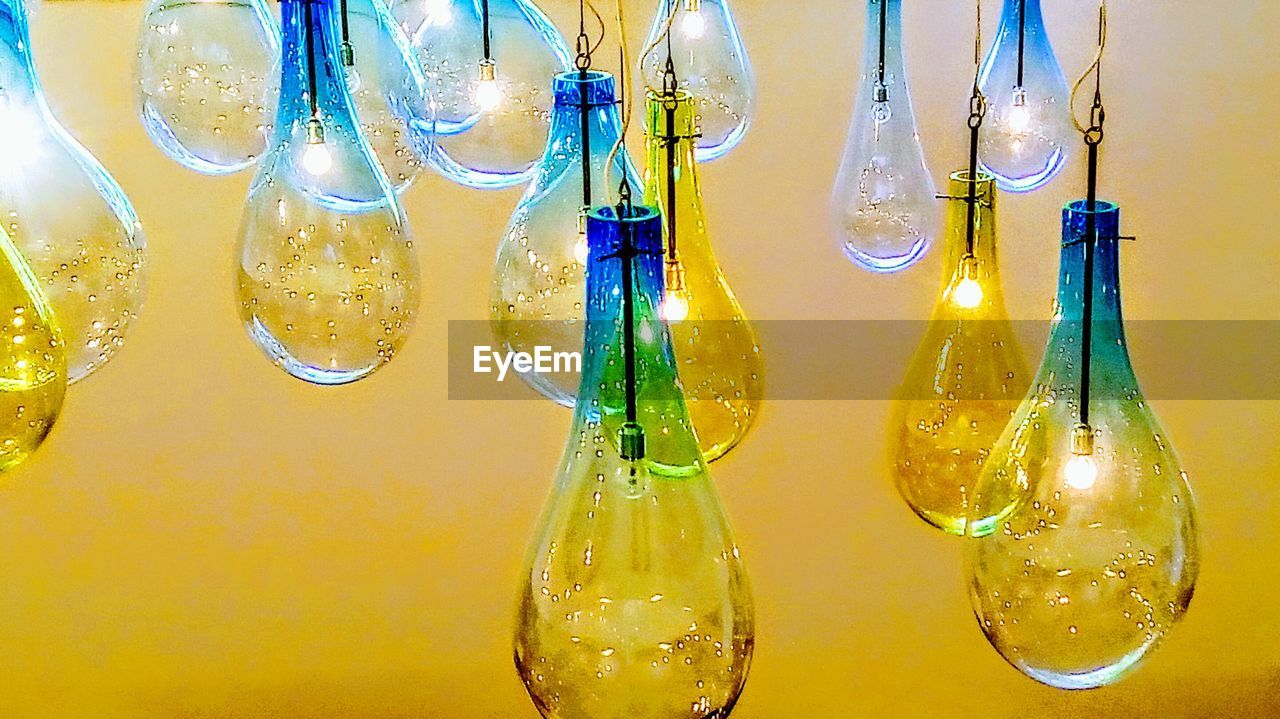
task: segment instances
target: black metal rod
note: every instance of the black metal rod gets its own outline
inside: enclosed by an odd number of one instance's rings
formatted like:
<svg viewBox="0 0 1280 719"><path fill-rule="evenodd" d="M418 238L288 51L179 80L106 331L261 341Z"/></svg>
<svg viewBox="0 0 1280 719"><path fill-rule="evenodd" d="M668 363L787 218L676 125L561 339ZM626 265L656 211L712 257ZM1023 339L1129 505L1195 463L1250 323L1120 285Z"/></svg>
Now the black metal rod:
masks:
<svg viewBox="0 0 1280 719"><path fill-rule="evenodd" d="M315 60L315 46L313 12L313 0L303 0L305 29L304 35L307 58L306 66L308 78L308 90L310 109L313 118L319 118L319 107L317 94L318 88L317 70Z"/></svg>
<svg viewBox="0 0 1280 719"><path fill-rule="evenodd" d="M888 2L891 0L880 0L881 5L879 23L879 48L878 81L881 86L885 85L886 75L887 25L888 15Z"/></svg>
<svg viewBox="0 0 1280 719"><path fill-rule="evenodd" d="M618 251L622 266L623 284L622 290L624 370L626 414L627 422L637 422L637 385L635 359L636 350L635 346L633 260L637 252L633 244L632 231L625 209L625 204L619 204L617 209L621 232L621 245Z"/></svg>
<svg viewBox="0 0 1280 719"><path fill-rule="evenodd" d="M966 199L967 207L966 256L973 256L975 249L977 219L976 214L978 200L977 196L978 176L978 151L981 123L971 122L968 195Z"/></svg>
<svg viewBox="0 0 1280 719"><path fill-rule="evenodd" d="M491 48L491 34L490 17L489 0L482 0L482 23L483 45L483 56L486 61L492 59Z"/></svg>
<svg viewBox="0 0 1280 719"><path fill-rule="evenodd" d="M348 7L348 0L340 0L341 39L344 46L349 45L350 41L349 16Z"/></svg>
<svg viewBox="0 0 1280 719"><path fill-rule="evenodd" d="M666 171L667 193L665 210L668 232L668 257L670 261L675 261L677 256L677 227L676 222L677 214L676 207L677 199L675 170L677 162L676 154L678 139L675 129L676 100L673 96L665 109L666 131Z"/></svg>
<svg viewBox="0 0 1280 719"><path fill-rule="evenodd" d="M1080 404L1080 423L1089 424L1089 411L1093 306L1095 257L1097 226L1097 191L1098 145L1091 141L1088 145L1088 169L1086 211L1084 237L1083 301L1082 308Z"/></svg>
<svg viewBox="0 0 1280 719"><path fill-rule="evenodd" d="M580 117L581 129L583 208L588 210L592 204L592 181L590 127L590 116L591 108L588 99L587 85L588 69L584 67L579 74L580 81L579 92Z"/></svg>
<svg viewBox="0 0 1280 719"><path fill-rule="evenodd" d="M1026 0L1020 0L1019 5L1019 39L1017 61L1017 86L1021 88L1024 83L1024 60L1026 28Z"/></svg>

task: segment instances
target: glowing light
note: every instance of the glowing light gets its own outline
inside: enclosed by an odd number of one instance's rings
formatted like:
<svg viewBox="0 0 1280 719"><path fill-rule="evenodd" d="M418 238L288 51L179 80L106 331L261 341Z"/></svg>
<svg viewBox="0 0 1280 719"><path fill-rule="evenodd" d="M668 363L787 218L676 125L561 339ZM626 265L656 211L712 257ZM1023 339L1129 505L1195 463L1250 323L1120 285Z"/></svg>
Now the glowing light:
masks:
<svg viewBox="0 0 1280 719"><path fill-rule="evenodd" d="M692 9L685 13L681 23L681 30L685 37L689 39L699 39L704 36L706 28L706 20L700 10Z"/></svg>
<svg viewBox="0 0 1280 719"><path fill-rule="evenodd" d="M490 112L494 110L501 104L502 98L502 93L496 80L492 79L486 79L478 82L474 94L474 101L481 111L486 112Z"/></svg>
<svg viewBox="0 0 1280 719"><path fill-rule="evenodd" d="M660 311L662 315L668 322L677 323L686 319L689 312L689 303L683 292L672 292L668 291L661 304Z"/></svg>
<svg viewBox="0 0 1280 719"><path fill-rule="evenodd" d="M302 156L302 165L306 172L314 176L321 176L326 174L333 168L333 157L331 151L325 143L309 143Z"/></svg>
<svg viewBox="0 0 1280 719"><path fill-rule="evenodd" d="M984 292L979 282L974 279L966 277L958 283L952 292L952 300L958 306L965 309L974 309L980 305L984 297Z"/></svg>
<svg viewBox="0 0 1280 719"><path fill-rule="evenodd" d="M1093 488L1098 476L1098 468L1092 456L1088 455L1073 455L1064 467L1064 476L1067 486L1075 490L1087 490Z"/></svg>
<svg viewBox="0 0 1280 719"><path fill-rule="evenodd" d="M1027 106L1026 91L1020 87L1014 90L1012 106L1008 116L1008 125L1011 132L1016 135L1025 135L1030 129L1032 122L1031 114Z"/></svg>
<svg viewBox="0 0 1280 719"><path fill-rule="evenodd" d="M29 111L11 101L6 95L0 94L0 156L4 157L4 166L14 168L33 163L40 157L42 144L40 121L34 111Z"/></svg>
<svg viewBox="0 0 1280 719"><path fill-rule="evenodd" d="M574 247L574 256L578 264L585 266L589 258L589 248L586 235L580 233Z"/></svg>
<svg viewBox="0 0 1280 719"><path fill-rule="evenodd" d="M347 87L350 93L355 93L361 89L362 83L362 79L359 73L353 65L345 69Z"/></svg>
<svg viewBox="0 0 1280 719"><path fill-rule="evenodd" d="M425 18L424 22L427 26L436 27L443 27L451 25L453 21L453 13L451 0L423 0L425 12Z"/></svg>

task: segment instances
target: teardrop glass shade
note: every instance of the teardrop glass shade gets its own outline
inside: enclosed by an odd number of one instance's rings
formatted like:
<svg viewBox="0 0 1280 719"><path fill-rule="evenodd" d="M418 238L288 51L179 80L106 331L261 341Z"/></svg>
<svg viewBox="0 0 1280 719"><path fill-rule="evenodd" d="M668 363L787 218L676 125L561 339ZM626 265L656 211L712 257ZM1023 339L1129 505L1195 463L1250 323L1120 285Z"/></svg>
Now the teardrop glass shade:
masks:
<svg viewBox="0 0 1280 719"><path fill-rule="evenodd" d="M576 71L557 74L554 83L555 102L548 145L529 186L514 211L497 251L490 292L490 317L495 339L503 351L530 352L542 345L570 352L580 346L586 311L586 239L580 219L583 203L583 136L580 104L585 95L589 107L587 143L591 169L590 183L594 197L603 202L616 195L618 184L624 177L637 194L643 185L624 148L618 153L606 183L608 157L621 132L614 78L605 72L589 71L584 75ZM578 386L571 379L550 374L530 372L519 376L534 389L565 407L574 405Z"/></svg>
<svg viewBox="0 0 1280 719"><path fill-rule="evenodd" d="M756 96L756 79L736 21L727 0L660 0L645 46L653 49L641 59L640 69L649 87L662 89L668 44L664 34L670 3L678 3L671 23L670 46L679 88L690 93L697 101L697 121L701 136L697 141L697 158L699 162L710 162L725 155L742 141L755 114Z"/></svg>
<svg viewBox="0 0 1280 719"><path fill-rule="evenodd" d="M662 293L661 221L654 209L638 207L620 223L610 208L599 209L589 217L590 256L588 316L579 403L553 490L532 539L519 592L515 639L515 665L541 715L548 719L668 719L672 717L728 717L743 688L754 647L754 607L745 568L692 430L678 383L670 336L656 309ZM627 231L640 255L634 261L636 420L646 440L641 458L624 460L621 439L626 413L622 310L623 276L616 254Z"/></svg>
<svg viewBox="0 0 1280 719"><path fill-rule="evenodd" d="M904 68L901 0L868 0L867 36L862 75L855 100L855 109L830 204L832 225L838 245L844 255L858 267L874 272L894 272L909 267L925 255L939 228L935 186L925 163ZM879 75L880 31L882 20L885 28L885 70L883 87Z"/></svg>
<svg viewBox="0 0 1280 719"><path fill-rule="evenodd" d="M1109 203L1097 203L1089 415L1091 454L1079 451L1072 436L1078 420L1085 239L1088 204L1077 200L1064 210L1062 265L1054 320L1045 355L1032 389L994 447L979 479L970 522L967 562L971 598L979 623L994 647L1015 667L1037 681L1063 689L1085 689L1113 683L1140 663L1187 611L1198 575L1199 553L1194 504L1187 478L1168 439L1142 395L1128 355L1121 312L1118 268L1119 208Z"/></svg>
<svg viewBox="0 0 1280 719"><path fill-rule="evenodd" d="M682 90L673 97L647 94L647 137L646 204L659 208L666 218L667 286L661 310L670 327L679 373L698 440L708 462L718 459L738 444L753 426L763 397L764 363L756 336L712 250L699 182L693 140L695 134L695 101ZM668 206L671 188L667 172L668 153L674 153L674 205ZM671 247L669 211L675 211L675 252Z"/></svg>
<svg viewBox="0 0 1280 719"><path fill-rule="evenodd" d="M1070 90L1047 34L1039 0L1005 0L1001 22L994 44L981 65L979 83L987 104L987 114L980 142L980 159L983 167L996 177L1000 189L1013 192L1028 192L1047 185L1064 167L1077 134L1070 113ZM1023 32L1023 76L1020 83L1018 65L1020 28Z"/></svg>
<svg viewBox="0 0 1280 719"><path fill-rule="evenodd" d="M99 162L63 128L49 109L32 62L25 5L21 0L4 0L0 2L0 168L0 216L5 217L3 227L40 280L43 293L56 314L66 347L67 376L72 383L85 377L111 360L124 344L145 299L146 246L139 221L124 192Z"/></svg>
<svg viewBox="0 0 1280 719"><path fill-rule="evenodd" d="M0 472L9 470L29 457L44 441L60 413L68 381L65 348L52 310L41 293L39 281L5 233L0 229L0 312L0 405Z"/></svg>
<svg viewBox="0 0 1280 719"><path fill-rule="evenodd" d="M280 32L275 16L263 0L150 0L139 36L135 74L139 114L149 138L172 159L195 171L213 175L233 173L251 165L266 152L279 78Z"/></svg>
<svg viewBox="0 0 1280 719"><path fill-rule="evenodd" d="M919 517L948 533L963 536L969 502L982 466L1030 385L1030 373L1008 317L998 268L996 240L996 187L990 175L980 173L975 189L977 207L972 255L967 252L968 203L963 199L950 199L942 284L929 326L912 359L891 410L889 448L891 472L899 494ZM966 199L970 190L968 170L951 174L949 196Z"/></svg>
<svg viewBox="0 0 1280 719"><path fill-rule="evenodd" d="M481 62L484 56L481 0L400 0L393 5L393 13L416 48L422 67L433 84L437 102L437 148L431 163L443 175L460 184L478 188L504 188L528 182L536 170L534 166L546 146L553 102L552 77L571 68L573 54L552 21L530 0L489 0L492 52L495 68L495 84L487 88L497 95L486 100L481 81Z"/></svg>
<svg viewBox="0 0 1280 719"><path fill-rule="evenodd" d="M416 53L383 0L348 0L347 11L354 64L346 69L348 84L363 132L398 194L407 189L422 172L433 152L435 140L435 109L428 82L418 62Z"/></svg>
<svg viewBox="0 0 1280 719"><path fill-rule="evenodd" d="M284 38L281 95L272 147L261 164L249 193L236 251L240 316L251 338L273 362L295 378L331 386L361 379L391 360L408 338L418 304L419 269L409 228L391 185L360 130L338 53L334 0L283 0L282 7ZM314 60L317 76L316 99L323 128L323 142L310 142L306 30L308 23L314 34Z"/></svg>

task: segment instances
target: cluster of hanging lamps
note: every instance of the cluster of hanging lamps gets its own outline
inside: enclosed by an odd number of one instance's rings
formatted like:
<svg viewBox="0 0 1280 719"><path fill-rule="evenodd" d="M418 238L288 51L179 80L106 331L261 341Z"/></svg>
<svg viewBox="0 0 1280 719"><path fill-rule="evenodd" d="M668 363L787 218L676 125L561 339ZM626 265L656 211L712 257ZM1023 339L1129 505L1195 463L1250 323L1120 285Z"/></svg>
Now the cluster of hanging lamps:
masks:
<svg viewBox="0 0 1280 719"><path fill-rule="evenodd" d="M1087 197L1064 207L1060 285L1049 339L1038 373L1029 377L1006 314L995 252L996 187L1022 192L1042 186L1059 173L1068 156L1072 100L1045 36L1038 1L1008 0L995 47L983 62L980 30L969 119L969 168L951 175L943 280L933 317L896 398L890 425L890 466L899 493L918 516L950 534L965 536L969 594L982 632L1009 663L1034 680L1062 689L1086 689L1113 683L1137 666L1186 612L1198 573L1198 546L1193 501L1185 473L1141 393L1125 344L1118 276L1119 208L1097 198L1099 153L1105 116L1101 91L1101 60L1106 44L1106 2L1100 2L1098 54L1076 88L1094 74L1096 84L1089 125L1077 124L1088 151Z"/></svg>

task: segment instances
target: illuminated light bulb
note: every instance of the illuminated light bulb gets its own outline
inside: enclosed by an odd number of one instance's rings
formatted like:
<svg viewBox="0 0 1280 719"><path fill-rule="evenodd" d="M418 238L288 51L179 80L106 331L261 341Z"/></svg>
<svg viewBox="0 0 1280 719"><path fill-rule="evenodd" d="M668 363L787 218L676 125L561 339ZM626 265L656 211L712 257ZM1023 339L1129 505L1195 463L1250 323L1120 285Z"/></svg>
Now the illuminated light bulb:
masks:
<svg viewBox="0 0 1280 719"><path fill-rule="evenodd" d="M408 225L388 179L360 129L339 63L336 0L283 0L282 5L284 44L280 102L272 145L253 181L241 224L236 253L238 310L249 336L272 362L294 377L317 384L334 385L361 379L389 362L406 342L417 310L419 269ZM315 109L307 91L311 66L316 73ZM307 27L313 35L312 54L308 57Z"/></svg>
<svg viewBox="0 0 1280 719"><path fill-rule="evenodd" d="M502 59L503 71L492 86L477 82L484 57L481 3L474 0L398 0L391 11L407 35L433 91L436 111L436 150L431 156L431 165L446 178L467 186L488 189L527 184L532 178L547 141L554 94L548 86L555 74L572 69L574 54L553 23L531 0L489 0L491 57Z"/></svg>
<svg viewBox="0 0 1280 719"><path fill-rule="evenodd" d="M866 43L861 80L855 100L855 109L830 202L830 220L836 243L843 255L861 269L880 273L895 272L909 267L922 259L940 230L935 186L925 163L905 73L902 44L902 19L901 0L869 0ZM880 84L879 71L880 26L883 12L885 23L885 84Z"/></svg>
<svg viewBox="0 0 1280 719"><path fill-rule="evenodd" d="M428 80L423 72L414 49L383 0L347 0L349 34L353 49L352 64L346 67L348 85L363 134L378 158L397 193L403 193L424 171L434 150L436 112Z"/></svg>
<svg viewBox="0 0 1280 719"><path fill-rule="evenodd" d="M480 79L477 83L474 97L476 104L482 112L492 112L498 108L502 100L502 92L496 78L496 70L494 62L486 59L480 66Z"/></svg>
<svg viewBox="0 0 1280 719"><path fill-rule="evenodd" d="M66 351L66 377L69 382L79 381L105 365L123 348L133 331L146 296L146 244L138 218L124 191L98 160L63 127L48 106L33 62L25 2L0 2L0 200L0 217L4 218L3 228L40 282L40 288L58 321Z"/></svg>
<svg viewBox="0 0 1280 719"><path fill-rule="evenodd" d="M60 413L68 381L65 349L53 311L41 292L39 280L4 232L0 229L0 307L5 308L0 314L0 472L10 470L31 455L43 443Z"/></svg>
<svg viewBox="0 0 1280 719"><path fill-rule="evenodd" d="M989 175L980 173L975 193L977 203L972 253L967 246L969 173L963 170L950 175L941 288L932 316L912 358L890 409L888 452L891 475L900 496L922 520L952 535L964 534L968 506L983 463L1029 385L1030 373L1007 313L998 269L995 183Z"/></svg>
<svg viewBox="0 0 1280 719"><path fill-rule="evenodd" d="M747 435L757 418L764 390L764 362L754 329L733 292L713 252L703 202L694 147L696 101L681 90L673 99L647 93L647 154L645 202L675 216L675 253L668 255L666 280L670 292L662 309L672 323L671 330L682 383L687 396L689 412L706 459L711 462L725 455ZM668 153L674 154L675 205L669 208Z"/></svg>
<svg viewBox="0 0 1280 719"><path fill-rule="evenodd" d="M660 719L728 716L745 687L755 642L755 612L746 568L695 437L677 377L672 340L655 308L663 291L662 220L652 208L635 207L627 220L632 245L639 254L632 260L636 405L635 422L628 420L622 262L618 257L623 231L611 208L597 209L589 219L591 265L580 397L552 493L532 536L519 587L514 643L515 664L526 689L542 716L560 719Z"/></svg>
<svg viewBox="0 0 1280 719"><path fill-rule="evenodd" d="M707 22L698 6L697 0L690 2L686 2L686 10L681 19L680 24L681 30L686 38L693 40L701 39L705 35Z"/></svg>
<svg viewBox="0 0 1280 719"><path fill-rule="evenodd" d="M555 97L548 143L531 182L512 214L497 250L490 288L490 316L495 342L505 352L534 352L537 347L551 347L558 351L578 351L585 311L585 280L589 261L583 218L583 126L580 106L584 97L590 108L588 119L590 182L595 200L601 204L614 201L619 181L625 177L638 196L641 180L624 148L617 155L607 183L605 170L610 151L621 135L621 120L617 110L614 77L604 72L588 71L585 77L576 71L558 74L552 84ZM532 389L565 406L573 406L578 388L578 376L528 372L518 374Z"/></svg>
<svg viewBox="0 0 1280 719"><path fill-rule="evenodd" d="M239 2L191 2L187 0L150 0L139 36L135 74L139 116L151 141L173 160L199 173L215 175L233 173L249 167L266 152L273 120L271 112L279 86L280 31L273 11L264 0L243 0Z"/></svg>
<svg viewBox="0 0 1280 719"><path fill-rule="evenodd" d="M992 449L974 491L966 546L970 596L981 628L1002 656L1030 678L1061 689L1086 689L1114 683L1139 666L1187 611L1199 573L1199 547L1193 495L1172 445L1143 397L1127 351L1121 309L1118 267L1119 209L1103 201L1093 211L1097 230L1092 289L1084 285L1085 232L1090 206L1078 200L1065 208L1060 280L1054 319L1044 358L1031 390ZM1080 424L1082 322L1085 291L1093 292L1088 426Z"/></svg>
<svg viewBox="0 0 1280 719"><path fill-rule="evenodd" d="M667 56L667 19L671 1L679 3L669 37L673 62L680 89L689 92L696 100L700 137L696 139L698 162L709 162L725 155L743 140L756 113L757 93L755 76L738 26L727 0L657 0L657 8L647 40L641 47L651 47L650 51L639 59L639 67L648 87L662 88Z"/></svg>
<svg viewBox="0 0 1280 719"><path fill-rule="evenodd" d="M996 177L1000 189L1015 192L1027 192L1043 187L1056 177L1065 165L1077 133L1070 115L1070 90L1046 32L1040 0L1004 0L1002 19L995 41L980 67L979 84L988 106L997 110L990 114L981 134L980 159L982 166ZM1018 69L1020 27L1024 30L1022 74Z"/></svg>

